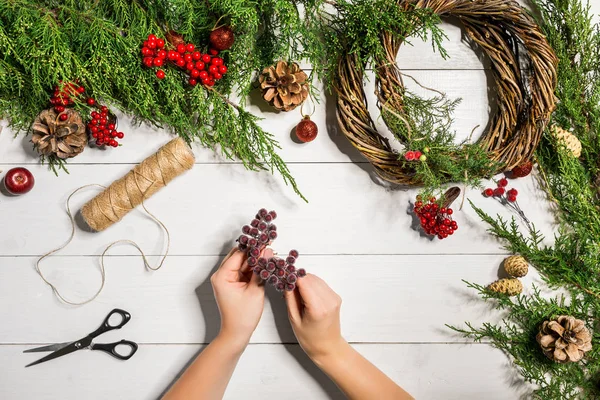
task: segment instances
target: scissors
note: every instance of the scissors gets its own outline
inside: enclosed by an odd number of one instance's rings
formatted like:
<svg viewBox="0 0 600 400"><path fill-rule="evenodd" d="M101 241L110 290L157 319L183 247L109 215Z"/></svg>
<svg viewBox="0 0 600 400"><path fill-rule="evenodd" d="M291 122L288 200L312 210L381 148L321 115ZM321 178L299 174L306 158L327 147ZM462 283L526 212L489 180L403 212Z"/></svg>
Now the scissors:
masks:
<svg viewBox="0 0 600 400"><path fill-rule="evenodd" d="M139 346L132 341L122 340L118 342L101 344L96 343L92 343L92 339L106 332L122 328L126 324L130 321L131 315L126 311L115 308L109 313L100 327L96 330L83 338L73 342L60 343L26 350L23 353L52 351L54 352L32 363L25 366L28 367L48 361L82 349L97 350L105 352L118 359L123 360L129 360L136 352ZM119 346L128 346L130 351L126 354L120 354L115 350ZM110 319L115 315L120 315L121 321L115 325L110 325Z"/></svg>

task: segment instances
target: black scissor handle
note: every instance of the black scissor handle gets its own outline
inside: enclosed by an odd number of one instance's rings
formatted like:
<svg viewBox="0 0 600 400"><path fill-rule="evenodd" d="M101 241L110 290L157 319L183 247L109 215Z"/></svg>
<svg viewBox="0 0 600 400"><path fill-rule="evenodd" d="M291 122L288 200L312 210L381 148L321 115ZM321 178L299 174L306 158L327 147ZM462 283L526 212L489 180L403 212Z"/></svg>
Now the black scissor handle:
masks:
<svg viewBox="0 0 600 400"><path fill-rule="evenodd" d="M109 343L99 344L95 343L91 345L91 350L96 350L103 351L109 354L118 359L123 360L127 360L131 358L135 354L138 349L138 345L134 342L126 340L122 340L114 343ZM116 350L118 346L127 346L131 350L126 354L119 354Z"/></svg>
<svg viewBox="0 0 600 400"><path fill-rule="evenodd" d="M98 336L103 333L113 330L119 329L129 322L131 318L131 314L121 309L115 308L109 313L105 319L100 327L95 331L88 335L90 338L94 338ZM122 319L119 323L115 325L111 325L110 322L111 317L115 315L120 315Z"/></svg>

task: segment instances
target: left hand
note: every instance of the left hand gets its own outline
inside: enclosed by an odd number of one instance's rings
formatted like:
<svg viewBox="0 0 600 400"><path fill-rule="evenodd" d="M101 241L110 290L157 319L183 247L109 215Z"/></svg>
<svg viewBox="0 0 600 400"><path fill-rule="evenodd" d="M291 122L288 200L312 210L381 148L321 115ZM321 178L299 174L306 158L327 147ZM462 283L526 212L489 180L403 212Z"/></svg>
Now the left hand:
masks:
<svg viewBox="0 0 600 400"><path fill-rule="evenodd" d="M211 277L211 282L221 317L221 330L219 335L229 338L245 346L249 341L260 320L264 306L264 285L261 284L262 280L248 267L246 254L235 247L229 253L222 262L219 268ZM262 256L267 258L272 257L273 253L271 249L264 249Z"/></svg>

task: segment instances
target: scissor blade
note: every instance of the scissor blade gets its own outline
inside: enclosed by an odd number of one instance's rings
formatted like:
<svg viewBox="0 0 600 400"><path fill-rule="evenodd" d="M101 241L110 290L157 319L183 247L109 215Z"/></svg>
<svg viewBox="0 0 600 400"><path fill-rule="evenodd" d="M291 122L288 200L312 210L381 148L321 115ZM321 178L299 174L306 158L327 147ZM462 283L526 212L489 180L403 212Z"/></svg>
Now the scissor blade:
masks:
<svg viewBox="0 0 600 400"><path fill-rule="evenodd" d="M67 346L74 342L63 342L65 343L61 343L44 346L41 347L24 350L23 353L45 352L50 351L55 351Z"/></svg>
<svg viewBox="0 0 600 400"><path fill-rule="evenodd" d="M35 365L48 361L73 352L85 347L86 346L82 346L81 341L76 341L38 360L25 366L26 368Z"/></svg>

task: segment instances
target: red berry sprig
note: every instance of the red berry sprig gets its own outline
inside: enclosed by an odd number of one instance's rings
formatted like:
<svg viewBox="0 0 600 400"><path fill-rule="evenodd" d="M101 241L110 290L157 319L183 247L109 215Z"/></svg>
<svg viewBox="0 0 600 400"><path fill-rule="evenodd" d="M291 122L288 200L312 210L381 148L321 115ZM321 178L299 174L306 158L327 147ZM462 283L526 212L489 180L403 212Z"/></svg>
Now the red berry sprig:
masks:
<svg viewBox="0 0 600 400"><path fill-rule="evenodd" d="M298 251L292 249L284 260L275 256L268 259L261 257L262 252L267 245L277 238L277 227L273 222L277 217L276 211L268 211L262 207L258 212L254 219L249 224L242 227L242 234L238 239L238 246L241 251L247 252L247 260L248 266L252 268L254 272L277 289L279 291L293 291L296 286L297 279L306 275L306 270L295 267L295 262L299 255Z"/></svg>
<svg viewBox="0 0 600 400"><path fill-rule="evenodd" d="M425 203L417 198L414 208L415 214L419 217L422 228L427 235L435 235L440 239L444 239L454 234L454 233L458 228L457 222L452 219L453 212L452 208L440 206L434 197L429 199L429 203Z"/></svg>
<svg viewBox="0 0 600 400"><path fill-rule="evenodd" d="M84 87L72 82L62 85L62 90L59 85L55 86L53 93L50 99L50 104L54 106L54 110L59 114L65 111L66 107L71 106L74 104L73 98L83 95L85 91ZM61 120L66 120L67 118L65 113L65 118Z"/></svg>
<svg viewBox="0 0 600 400"><path fill-rule="evenodd" d="M418 150L411 150L407 151L404 153L404 157L406 161L421 161L423 162L427 160L427 156L423 153L428 153L430 149L426 147L425 147L422 152Z"/></svg>
<svg viewBox="0 0 600 400"><path fill-rule="evenodd" d="M209 52L204 54L197 50L193 43L181 43L171 48L167 48L167 42L150 33L141 50L144 65L149 68L156 67L162 67L169 62L173 65L186 72L189 77L188 83L193 86L200 83L206 86L214 86L216 81L220 80L227 73L228 69L224 62L223 58L217 57L219 50L210 49ZM165 78L165 72L160 69L156 73L157 78L161 80Z"/></svg>
<svg viewBox="0 0 600 400"><path fill-rule="evenodd" d="M92 111L90 115L91 119L87 126L89 134L95 139L95 144L98 146L103 146L118 147L119 145L117 139L124 139L124 133L117 131L117 119L115 115L109 112L108 108L105 106L100 106L100 112Z"/></svg>
<svg viewBox="0 0 600 400"><path fill-rule="evenodd" d="M529 227L530 222L521 208L518 203L517 198L519 193L516 188L511 188L507 190L508 182L507 178L502 178L497 181L497 187L493 189L491 188L486 188L483 192L484 197L489 197L497 199L500 203L513 209L514 209L525 222Z"/></svg>

